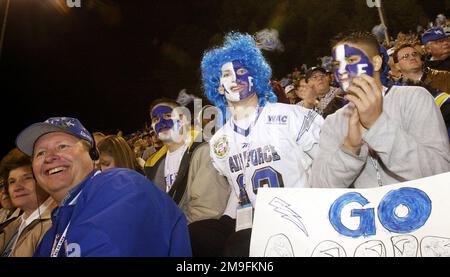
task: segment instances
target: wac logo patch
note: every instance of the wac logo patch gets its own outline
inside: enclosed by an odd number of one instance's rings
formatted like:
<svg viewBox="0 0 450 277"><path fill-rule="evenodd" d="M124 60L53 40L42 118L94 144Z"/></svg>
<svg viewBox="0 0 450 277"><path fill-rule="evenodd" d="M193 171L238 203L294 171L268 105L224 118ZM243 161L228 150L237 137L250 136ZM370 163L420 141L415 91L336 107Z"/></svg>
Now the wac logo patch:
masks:
<svg viewBox="0 0 450 277"><path fill-rule="evenodd" d="M288 117L289 116L283 115L269 115L267 119L267 124L276 125L287 125Z"/></svg>

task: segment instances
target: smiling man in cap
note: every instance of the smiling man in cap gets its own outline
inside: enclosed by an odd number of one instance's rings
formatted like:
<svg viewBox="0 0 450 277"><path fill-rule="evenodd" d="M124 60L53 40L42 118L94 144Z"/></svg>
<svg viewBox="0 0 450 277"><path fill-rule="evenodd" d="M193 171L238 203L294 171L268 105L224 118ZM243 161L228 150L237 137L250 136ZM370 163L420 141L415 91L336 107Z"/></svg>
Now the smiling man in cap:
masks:
<svg viewBox="0 0 450 277"><path fill-rule="evenodd" d="M52 228L46 233L34 256L69 257L92 256L190 256L191 252L185 217L171 199L144 177L134 171L126 169L112 169L102 173L95 168L95 162L98 158L98 153L92 136L76 118L56 117L31 125L20 133L16 140L17 147L32 158L33 172L38 182L60 205L52 212Z"/></svg>

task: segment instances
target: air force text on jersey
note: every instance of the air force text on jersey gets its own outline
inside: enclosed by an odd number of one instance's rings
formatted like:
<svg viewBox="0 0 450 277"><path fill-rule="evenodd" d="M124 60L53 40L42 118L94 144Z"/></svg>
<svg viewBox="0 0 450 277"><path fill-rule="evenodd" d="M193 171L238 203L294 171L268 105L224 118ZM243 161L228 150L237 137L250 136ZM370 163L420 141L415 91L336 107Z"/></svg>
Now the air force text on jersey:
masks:
<svg viewBox="0 0 450 277"><path fill-rule="evenodd" d="M253 166L257 166L261 165L265 163L269 163L281 160L280 156L275 149L275 147L271 145L267 145L262 147L258 147L254 149L248 150L229 157L229 167L231 172L235 173L243 170L244 166L247 168L251 165ZM244 145L243 148L248 147L248 145Z"/></svg>

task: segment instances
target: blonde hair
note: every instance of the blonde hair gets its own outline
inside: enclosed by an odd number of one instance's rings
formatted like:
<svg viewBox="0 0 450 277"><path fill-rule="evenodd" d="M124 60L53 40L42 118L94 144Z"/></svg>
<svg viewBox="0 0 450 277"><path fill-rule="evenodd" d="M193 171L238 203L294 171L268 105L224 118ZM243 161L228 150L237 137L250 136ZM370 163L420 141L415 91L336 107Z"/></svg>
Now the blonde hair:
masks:
<svg viewBox="0 0 450 277"><path fill-rule="evenodd" d="M98 147L100 154L106 154L112 157L114 160L116 167L121 168L127 168L135 170L140 171L140 167L137 163L134 152L133 151L123 137L115 135L111 135L104 138L98 145Z"/></svg>

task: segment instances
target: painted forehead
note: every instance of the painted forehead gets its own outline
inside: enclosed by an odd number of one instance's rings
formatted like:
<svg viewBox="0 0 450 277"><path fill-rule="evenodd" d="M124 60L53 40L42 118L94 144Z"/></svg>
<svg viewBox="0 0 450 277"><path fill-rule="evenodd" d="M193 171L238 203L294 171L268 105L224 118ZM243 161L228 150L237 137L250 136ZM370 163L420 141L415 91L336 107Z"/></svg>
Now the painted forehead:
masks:
<svg viewBox="0 0 450 277"><path fill-rule="evenodd" d="M232 60L233 68L236 69L245 68L245 67L240 61L236 60L234 60L233 62Z"/></svg>
<svg viewBox="0 0 450 277"><path fill-rule="evenodd" d="M229 70L230 70L232 66L232 69L235 71L242 68L247 68L238 60L232 60L234 61L227 62L222 65L222 71Z"/></svg>
<svg viewBox="0 0 450 277"><path fill-rule="evenodd" d="M171 103L160 103L153 107L153 108L151 112L152 116L159 114L167 113L171 113L174 108L177 106Z"/></svg>
<svg viewBox="0 0 450 277"><path fill-rule="evenodd" d="M338 47L342 48L342 45L344 48L344 53L346 58L356 55L369 58L367 53L364 49L363 47L348 43L340 43L333 48L333 55L336 60L336 54Z"/></svg>

